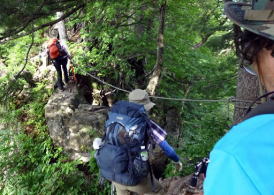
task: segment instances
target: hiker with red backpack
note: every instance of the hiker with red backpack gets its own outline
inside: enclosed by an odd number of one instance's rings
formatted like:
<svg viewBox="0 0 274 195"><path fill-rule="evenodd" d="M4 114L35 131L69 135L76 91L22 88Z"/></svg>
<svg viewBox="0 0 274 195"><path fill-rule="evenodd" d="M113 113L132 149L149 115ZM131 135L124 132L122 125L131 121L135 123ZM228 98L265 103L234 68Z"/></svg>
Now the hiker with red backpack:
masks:
<svg viewBox="0 0 274 195"><path fill-rule="evenodd" d="M145 90L135 89L129 95L129 101L119 101L115 104L112 107L108 114L108 119L105 124L105 134L101 141L99 137L94 140L93 147L97 150L95 156L100 171L100 175L114 184L118 195L124 195L133 192L140 194L152 193L164 194L162 187L158 181L154 176L149 161L149 151L151 148L152 144L158 144L160 147L169 158L174 161L176 168L180 171L182 168L182 164L179 157L171 146L167 142L165 139L167 134L160 126L148 118L147 113L155 104L151 102L147 93Z"/></svg>
<svg viewBox="0 0 274 195"><path fill-rule="evenodd" d="M64 89L64 85L62 77L62 71L63 71L65 83L68 83L69 81L69 77L67 67L68 58L70 59L71 57L68 52L66 48L61 44L59 39L58 38L53 38L49 40L47 49L49 49L47 51L49 59L51 60L57 72L57 81L55 85L59 89L63 91Z"/></svg>

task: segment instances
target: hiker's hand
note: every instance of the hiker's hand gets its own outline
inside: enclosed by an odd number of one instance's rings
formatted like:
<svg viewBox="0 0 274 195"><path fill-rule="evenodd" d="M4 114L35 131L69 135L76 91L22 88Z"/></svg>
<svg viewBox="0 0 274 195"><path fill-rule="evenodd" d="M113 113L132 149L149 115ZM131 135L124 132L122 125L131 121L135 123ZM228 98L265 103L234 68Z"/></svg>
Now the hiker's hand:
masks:
<svg viewBox="0 0 274 195"><path fill-rule="evenodd" d="M182 171L182 162L180 161L176 162L174 162L176 170L178 171Z"/></svg>
<svg viewBox="0 0 274 195"><path fill-rule="evenodd" d="M93 142L93 148L94 150L98 150L102 144L102 139L100 138L95 138Z"/></svg>

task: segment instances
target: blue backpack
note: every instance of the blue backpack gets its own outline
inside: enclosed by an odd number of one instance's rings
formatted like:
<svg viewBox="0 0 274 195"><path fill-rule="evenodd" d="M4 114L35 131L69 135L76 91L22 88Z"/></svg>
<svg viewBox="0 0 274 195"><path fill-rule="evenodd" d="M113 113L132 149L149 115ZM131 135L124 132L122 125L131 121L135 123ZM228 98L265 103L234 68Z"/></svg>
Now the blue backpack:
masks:
<svg viewBox="0 0 274 195"><path fill-rule="evenodd" d="M148 160L142 158L141 154L144 148L147 151L149 137L148 135L149 125L147 116L143 105L125 101L118 101L111 109L108 114L108 119L105 124L105 134L103 138L103 143L95 155L98 166L100 171L100 175L106 179L112 181L128 186L136 186L143 178L147 176L150 171L150 168Z"/></svg>

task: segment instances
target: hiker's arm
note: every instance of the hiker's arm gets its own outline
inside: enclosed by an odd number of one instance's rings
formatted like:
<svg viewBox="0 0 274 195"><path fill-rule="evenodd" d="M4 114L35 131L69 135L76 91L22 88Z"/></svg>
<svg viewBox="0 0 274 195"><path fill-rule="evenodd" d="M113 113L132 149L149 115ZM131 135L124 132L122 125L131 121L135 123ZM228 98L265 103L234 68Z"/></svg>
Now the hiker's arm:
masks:
<svg viewBox="0 0 274 195"><path fill-rule="evenodd" d="M225 152L218 150L213 150L210 155L210 163L209 163L204 184L204 195L225 194L237 194L241 195L248 194L260 194L254 186L248 175L243 168L243 166L239 164L239 161L229 154Z"/></svg>
<svg viewBox="0 0 274 195"><path fill-rule="evenodd" d="M168 157L175 162L179 162L179 160L180 160L178 155L176 153L174 149L170 146L166 140L165 140L161 142L160 141L159 145L164 152L167 157Z"/></svg>
<svg viewBox="0 0 274 195"><path fill-rule="evenodd" d="M67 49L64 45L62 45L62 49L65 53L68 58L72 58L71 57Z"/></svg>
<svg viewBox="0 0 274 195"><path fill-rule="evenodd" d="M71 56L69 52L68 47L66 43L67 42L59 41L61 46L62 51L66 54L67 57L71 59Z"/></svg>

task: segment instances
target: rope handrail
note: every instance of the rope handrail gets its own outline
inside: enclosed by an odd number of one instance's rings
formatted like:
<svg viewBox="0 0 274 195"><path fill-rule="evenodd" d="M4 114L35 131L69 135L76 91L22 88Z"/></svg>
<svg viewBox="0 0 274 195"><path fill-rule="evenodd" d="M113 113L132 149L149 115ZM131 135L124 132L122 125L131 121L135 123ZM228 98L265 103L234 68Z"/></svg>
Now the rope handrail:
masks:
<svg viewBox="0 0 274 195"><path fill-rule="evenodd" d="M237 99L233 97L231 97L224 99L195 99L179 98L171 97L153 96L148 96L151 98L167 100L179 101L186 102L220 102L242 102L249 103L254 102L251 100L247 100ZM95 76L89 73L86 74L98 81L113 88L126 93L130 93L130 91L123 89L106 82Z"/></svg>

